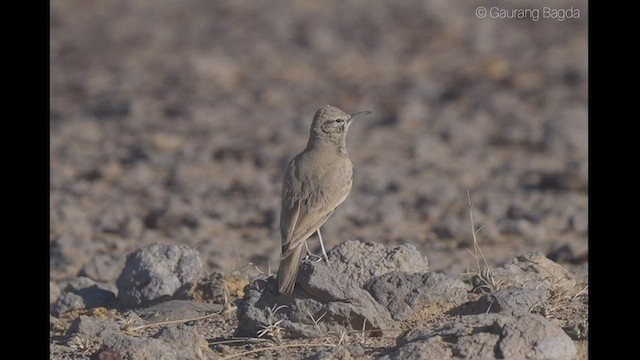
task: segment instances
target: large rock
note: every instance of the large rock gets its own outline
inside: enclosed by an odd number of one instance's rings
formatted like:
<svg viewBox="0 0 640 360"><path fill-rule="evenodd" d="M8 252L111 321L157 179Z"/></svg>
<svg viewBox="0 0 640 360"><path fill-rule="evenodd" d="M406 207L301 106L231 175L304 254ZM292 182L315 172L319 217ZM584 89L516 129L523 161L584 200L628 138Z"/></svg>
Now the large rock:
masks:
<svg viewBox="0 0 640 360"><path fill-rule="evenodd" d="M276 279L272 277L265 280L254 281L248 288L244 300L238 310L239 324L237 334L244 336L259 336L262 331L273 325L273 330L284 329L284 337L316 337L325 335L330 331L338 329L357 330L365 330L372 336L382 336L385 329L391 328L392 320L387 310L373 299L371 295L346 274L333 272L322 262L313 262L306 260L301 266L299 278L302 284L297 286L290 297L278 296Z"/></svg>
<svg viewBox="0 0 640 360"><path fill-rule="evenodd" d="M222 311L224 307L223 305L217 304L198 303L193 301L185 300L172 300L160 303L141 310L137 313L140 317L149 323L153 323L191 319L195 319L214 313L218 313Z"/></svg>
<svg viewBox="0 0 640 360"><path fill-rule="evenodd" d="M484 293L478 302L478 309L487 309L481 312L500 313L504 315L524 315L532 312L535 306L542 304L551 297L551 291L546 288L519 288L514 286L491 293Z"/></svg>
<svg viewBox="0 0 640 360"><path fill-rule="evenodd" d="M55 303L51 308L51 313L55 316L59 316L68 311L112 306L116 298L112 285L98 283L86 277L79 277L68 282L64 289L62 294L57 299Z"/></svg>
<svg viewBox="0 0 640 360"><path fill-rule="evenodd" d="M541 252L533 252L525 255L519 256L513 259L512 263L499 268L493 269L491 273L491 279L493 290L497 290L510 287L529 288L535 288L544 287L557 291L572 291L576 285L576 281L567 269L545 257ZM484 282L477 277L473 279L475 285L480 285Z"/></svg>
<svg viewBox="0 0 640 360"><path fill-rule="evenodd" d="M276 289L276 279L272 277L262 280L254 281L247 289L245 297L238 311L239 326L237 331L238 335L252 336L270 334L274 336L282 335L289 337L314 337L321 336L332 330L365 330L368 335L379 336L386 334L386 330L392 328L393 322L388 310L374 299L363 287L371 279L392 272L415 273L428 271L428 261L412 245L388 246L372 243L363 243L359 241L347 241L328 251L329 265L321 261L303 260L293 294L289 297L279 296Z"/></svg>
<svg viewBox="0 0 640 360"><path fill-rule="evenodd" d="M201 334L194 328L184 325L171 325L162 328L157 334L152 337L139 337L127 335L123 333L116 333L106 337L101 348L94 354L95 358L144 359L173 359L177 360L208 359L214 358L213 351L210 350L207 342Z"/></svg>
<svg viewBox="0 0 640 360"><path fill-rule="evenodd" d="M577 281L564 267L548 259L539 252L533 252L513 259L512 263L492 270L490 276L486 276L482 279L476 275L472 280L478 289L485 291L478 300L466 306L466 310L460 312L462 314L478 314L490 312L516 316L528 314L535 311L537 307L550 301L556 294L575 294ZM490 286L485 286L488 282Z"/></svg>
<svg viewBox="0 0 640 360"><path fill-rule="evenodd" d="M452 322L440 328L421 327L412 330L400 337L398 341L399 347L392 353L382 359L444 359L449 358L476 359L573 359L576 354L576 349L571 339L557 326L550 321L538 315L530 314L515 317L496 314L484 314L459 317Z"/></svg>
<svg viewBox="0 0 640 360"><path fill-rule="evenodd" d="M153 244L139 249L127 255L125 267L116 282L118 289L118 298L123 305L129 307L135 307L153 302L169 299L181 287L197 279L203 275L203 265L196 250L183 245Z"/></svg>
<svg viewBox="0 0 640 360"><path fill-rule="evenodd" d="M347 274L361 286L374 277L380 276L393 271L400 271L408 273L425 273L429 270L427 257L422 255L413 244L405 244L397 246L386 246L381 244L370 242L363 242L356 240L352 240L344 242L333 248L328 253L329 261L329 266L334 272Z"/></svg>
<svg viewBox="0 0 640 360"><path fill-rule="evenodd" d="M450 345L441 336L434 336L423 340L410 342L401 346L390 354L379 358L382 360L437 360L454 359L453 353Z"/></svg>
<svg viewBox="0 0 640 360"><path fill-rule="evenodd" d="M324 349L320 350L309 356L304 358L304 360L348 360L364 358L365 350L359 343L354 343L349 345L340 345L332 347L328 349Z"/></svg>
<svg viewBox="0 0 640 360"><path fill-rule="evenodd" d="M72 322L67 332L67 335L81 335L87 337L103 337L105 338L109 336L120 332L120 328L118 324L110 319L93 317L89 316L81 315Z"/></svg>
<svg viewBox="0 0 640 360"><path fill-rule="evenodd" d="M102 254L98 254L94 256L81 267L80 274L81 276L85 276L96 281L105 282L114 282L118 277L124 264L124 256L116 254L106 253Z"/></svg>
<svg viewBox="0 0 640 360"><path fill-rule="evenodd" d="M176 299L191 300L199 302L215 303L220 304L226 304L244 296L244 289L249 283L249 277L230 272L225 272L215 271L210 274L194 282L188 284L179 290L175 295Z"/></svg>
<svg viewBox="0 0 640 360"><path fill-rule="evenodd" d="M385 306L394 320L405 320L424 307L432 305L444 307L450 307L464 303L467 299L467 286L461 280L450 277L446 275L432 272L411 274L395 271L372 279L365 285L365 289L370 293L376 301Z"/></svg>

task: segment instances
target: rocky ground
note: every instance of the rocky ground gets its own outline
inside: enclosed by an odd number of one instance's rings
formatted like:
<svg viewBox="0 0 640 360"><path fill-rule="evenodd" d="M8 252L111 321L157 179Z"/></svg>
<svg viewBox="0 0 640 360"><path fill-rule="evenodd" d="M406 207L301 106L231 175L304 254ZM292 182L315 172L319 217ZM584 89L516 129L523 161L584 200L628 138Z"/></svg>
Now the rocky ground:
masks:
<svg viewBox="0 0 640 360"><path fill-rule="evenodd" d="M588 341L587 1L521 2L373 1L125 1L95 2L60 0L51 3L50 210L50 346L52 359L255 358L560 358L585 358ZM374 111L351 127L347 143L356 171L351 195L323 227L323 238L330 252L330 264L305 261L292 299L281 299L271 291L279 254L279 207L282 172L288 160L305 147L312 114L327 103L349 112ZM539 9L539 19L478 18L477 7L504 9ZM545 18L545 8L579 10L579 18ZM481 257L475 248L469 206L470 201ZM308 243L317 250L315 236Z"/></svg>

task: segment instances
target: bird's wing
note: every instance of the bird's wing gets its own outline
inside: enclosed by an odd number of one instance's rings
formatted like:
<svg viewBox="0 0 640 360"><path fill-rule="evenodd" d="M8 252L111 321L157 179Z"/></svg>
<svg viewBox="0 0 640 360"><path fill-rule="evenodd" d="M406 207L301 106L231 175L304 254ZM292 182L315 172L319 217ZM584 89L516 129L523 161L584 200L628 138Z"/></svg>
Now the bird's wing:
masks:
<svg viewBox="0 0 640 360"><path fill-rule="evenodd" d="M292 162L287 169L285 176L285 183L283 187L281 215L282 255L283 259L288 256L321 226L347 196L350 190L351 181L347 185L336 189L327 187L334 183L330 181L321 181L317 178L296 174L295 167ZM323 174L314 174L318 176Z"/></svg>

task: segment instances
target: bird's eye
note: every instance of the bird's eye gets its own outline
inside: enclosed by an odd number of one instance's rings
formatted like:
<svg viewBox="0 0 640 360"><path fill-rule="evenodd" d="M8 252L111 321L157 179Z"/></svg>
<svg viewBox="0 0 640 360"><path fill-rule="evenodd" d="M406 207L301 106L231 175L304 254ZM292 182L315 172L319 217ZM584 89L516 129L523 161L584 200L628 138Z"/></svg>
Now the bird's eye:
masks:
<svg viewBox="0 0 640 360"><path fill-rule="evenodd" d="M336 122L339 123L343 123L344 121L344 119L336 119Z"/></svg>

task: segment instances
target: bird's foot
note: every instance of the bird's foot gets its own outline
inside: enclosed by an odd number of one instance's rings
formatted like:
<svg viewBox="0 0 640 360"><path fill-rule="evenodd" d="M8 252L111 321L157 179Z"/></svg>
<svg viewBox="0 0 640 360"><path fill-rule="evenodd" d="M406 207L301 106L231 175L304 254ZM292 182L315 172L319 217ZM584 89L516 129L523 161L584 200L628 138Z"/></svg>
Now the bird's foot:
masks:
<svg viewBox="0 0 640 360"><path fill-rule="evenodd" d="M310 259L315 262L318 262L323 260L323 258L322 256L313 254L309 252L307 252L305 259Z"/></svg>

